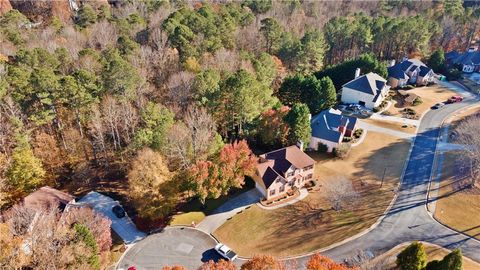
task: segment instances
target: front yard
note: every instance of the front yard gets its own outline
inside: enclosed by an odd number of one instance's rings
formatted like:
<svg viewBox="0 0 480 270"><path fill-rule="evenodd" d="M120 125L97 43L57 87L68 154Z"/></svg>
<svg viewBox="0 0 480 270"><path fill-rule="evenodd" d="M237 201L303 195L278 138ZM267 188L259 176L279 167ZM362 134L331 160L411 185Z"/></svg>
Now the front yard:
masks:
<svg viewBox="0 0 480 270"><path fill-rule="evenodd" d="M310 154L317 162L315 169L315 178L319 180L320 191L309 195L306 199L293 205L274 210L264 210L255 205L248 209L238 214L221 226L214 234L220 241L224 242L235 250L242 256L251 256L255 254L271 254L277 256L295 255L319 249L354 235L368 228L381 216L394 196L394 191L399 181L410 146L410 142L391 136L374 132L368 132L364 142L358 146L353 148L347 158L343 160L333 158L326 154ZM330 193L325 190L330 189L337 183L344 183L349 182L357 195L348 205L334 211ZM384 181L382 186L382 177Z"/></svg>
<svg viewBox="0 0 480 270"><path fill-rule="evenodd" d="M408 106L406 107L402 105L398 95L394 97L391 101L392 103L386 112L386 114L394 116L402 117L403 114L402 111L405 108L409 108L413 109L418 117L419 117L430 108L437 103L445 101L456 93L447 88L437 84L435 85L422 87L418 87L410 90L405 90L409 93L417 94L421 99L422 103L416 106Z"/></svg>

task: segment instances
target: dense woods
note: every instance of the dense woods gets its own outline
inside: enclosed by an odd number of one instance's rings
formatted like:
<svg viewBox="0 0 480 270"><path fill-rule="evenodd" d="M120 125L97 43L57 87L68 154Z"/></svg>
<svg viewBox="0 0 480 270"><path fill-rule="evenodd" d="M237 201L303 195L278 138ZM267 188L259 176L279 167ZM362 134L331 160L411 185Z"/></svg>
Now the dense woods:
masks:
<svg viewBox="0 0 480 270"><path fill-rule="evenodd" d="M127 210L133 215L151 220L161 220L169 215L179 203L197 197L203 204L207 198L217 198L244 184L243 174L253 173L253 153L308 140L310 135L309 116L336 105L336 92L342 84L353 78L355 69L359 67L365 72L374 71L385 77L386 61L414 53L428 59L435 49L465 49L478 35L477 23L480 12L475 6L464 7L461 1L344 1L338 4L326 1L266 1L205 2L187 1L123 1L111 6L105 1L84 3L68 17L52 15L43 21L36 21L36 17L14 9L5 12L0 18L0 205L4 210L41 185L49 185L80 195L91 190L108 191L123 202L133 202Z"/></svg>

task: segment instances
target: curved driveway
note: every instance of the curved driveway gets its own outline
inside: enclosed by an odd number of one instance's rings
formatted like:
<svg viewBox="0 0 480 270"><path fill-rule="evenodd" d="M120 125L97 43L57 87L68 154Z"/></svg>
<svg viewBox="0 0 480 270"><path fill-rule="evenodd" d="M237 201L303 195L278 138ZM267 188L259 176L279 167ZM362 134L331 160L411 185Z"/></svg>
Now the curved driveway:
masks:
<svg viewBox="0 0 480 270"><path fill-rule="evenodd" d="M378 255L403 242L416 240L432 243L450 249L460 247L464 255L480 263L480 241L451 230L435 221L426 210L426 198L429 181L431 176L435 152L440 129L444 120L454 112L478 102L475 96L468 94L451 83L448 87L454 88L466 96L465 100L461 103L449 104L438 110L428 112L423 117L416 136L397 198L390 210L374 229L361 236L336 247L327 250L321 253L338 261L351 260L360 252L366 254ZM125 267L130 262L142 263L137 269L156 269L172 262L179 262L191 269L195 269L210 256L215 242L209 235L190 229L185 237L186 231L167 237L174 239L174 244L169 246L163 246L162 237L165 233L150 236L137 244L125 254L118 267ZM186 238L190 244L195 246L195 252L190 256L184 255L173 247L178 246ZM309 258L309 254L295 259L301 270ZM167 234L174 231L171 229L166 229ZM241 263L240 259L237 264ZM194 239L190 237L198 237Z"/></svg>

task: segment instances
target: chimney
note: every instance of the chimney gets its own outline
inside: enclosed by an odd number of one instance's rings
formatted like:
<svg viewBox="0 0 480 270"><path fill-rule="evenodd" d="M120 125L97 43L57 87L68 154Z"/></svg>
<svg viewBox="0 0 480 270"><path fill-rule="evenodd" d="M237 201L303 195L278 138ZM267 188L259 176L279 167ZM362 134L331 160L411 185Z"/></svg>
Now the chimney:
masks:
<svg viewBox="0 0 480 270"><path fill-rule="evenodd" d="M309 114L308 115L309 122L311 122L312 118L312 116L313 115Z"/></svg>
<svg viewBox="0 0 480 270"><path fill-rule="evenodd" d="M304 149L304 143L301 141L297 141L296 145L299 149L303 151Z"/></svg>
<svg viewBox="0 0 480 270"><path fill-rule="evenodd" d="M355 71L355 78L359 77L360 75L361 69L359 68L358 67Z"/></svg>
<svg viewBox="0 0 480 270"><path fill-rule="evenodd" d="M390 67L394 66L396 64L396 60L394 59L390 61L389 66Z"/></svg>

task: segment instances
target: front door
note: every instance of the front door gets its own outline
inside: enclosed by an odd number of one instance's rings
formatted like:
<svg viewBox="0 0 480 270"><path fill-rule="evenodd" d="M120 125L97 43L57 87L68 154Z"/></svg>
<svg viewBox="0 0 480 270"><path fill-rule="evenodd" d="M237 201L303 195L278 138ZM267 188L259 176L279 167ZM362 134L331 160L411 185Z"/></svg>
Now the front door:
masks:
<svg viewBox="0 0 480 270"><path fill-rule="evenodd" d="M367 104L363 101L359 101L359 105L364 106Z"/></svg>

